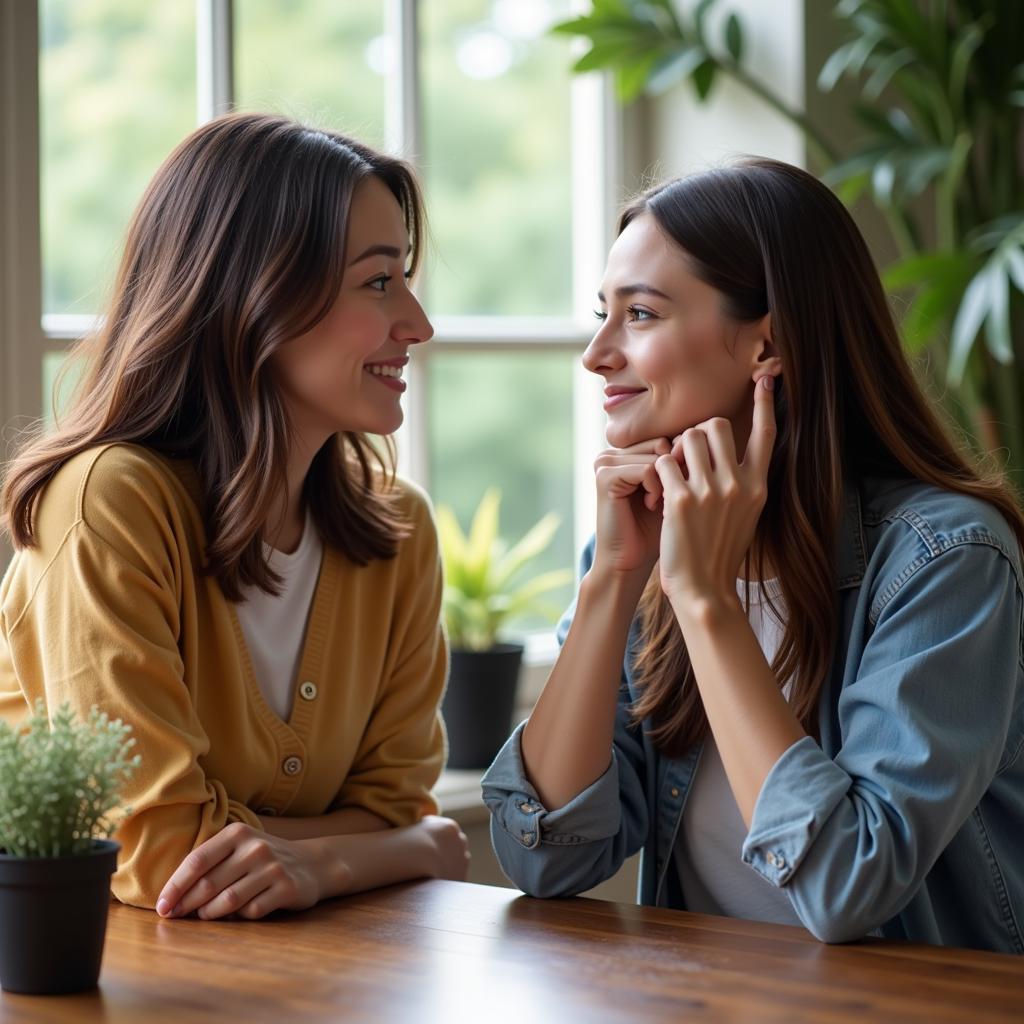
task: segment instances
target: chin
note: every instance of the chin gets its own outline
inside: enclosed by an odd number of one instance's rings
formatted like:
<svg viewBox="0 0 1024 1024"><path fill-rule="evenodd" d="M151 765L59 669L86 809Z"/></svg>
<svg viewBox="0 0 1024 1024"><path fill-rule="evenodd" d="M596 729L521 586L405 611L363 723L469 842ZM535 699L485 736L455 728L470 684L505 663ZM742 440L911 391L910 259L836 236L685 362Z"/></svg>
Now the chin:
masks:
<svg viewBox="0 0 1024 1024"><path fill-rule="evenodd" d="M606 430L606 441L609 447L614 448L626 448L632 443L629 439L623 441L624 433L609 426Z"/></svg>
<svg viewBox="0 0 1024 1024"><path fill-rule="evenodd" d="M387 421L383 421L375 428L367 432L385 436L395 433L401 426L404 421L404 415L400 409L397 415L389 418Z"/></svg>
<svg viewBox="0 0 1024 1024"><path fill-rule="evenodd" d="M653 428L647 429L645 424L619 423L609 420L606 427L606 441L611 447L621 449L660 436Z"/></svg>

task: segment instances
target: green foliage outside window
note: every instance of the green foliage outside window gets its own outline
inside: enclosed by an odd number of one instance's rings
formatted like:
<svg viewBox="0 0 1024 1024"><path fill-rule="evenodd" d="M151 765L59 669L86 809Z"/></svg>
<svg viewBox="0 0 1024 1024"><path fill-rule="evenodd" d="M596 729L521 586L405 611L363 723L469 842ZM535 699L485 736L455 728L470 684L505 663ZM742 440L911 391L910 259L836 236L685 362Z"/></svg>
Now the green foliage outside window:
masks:
<svg viewBox="0 0 1024 1024"><path fill-rule="evenodd" d="M146 0L40 0L41 182L44 313L95 313L104 306L129 217L150 177L171 149L196 125L195 4L190 2L151 3Z"/></svg>

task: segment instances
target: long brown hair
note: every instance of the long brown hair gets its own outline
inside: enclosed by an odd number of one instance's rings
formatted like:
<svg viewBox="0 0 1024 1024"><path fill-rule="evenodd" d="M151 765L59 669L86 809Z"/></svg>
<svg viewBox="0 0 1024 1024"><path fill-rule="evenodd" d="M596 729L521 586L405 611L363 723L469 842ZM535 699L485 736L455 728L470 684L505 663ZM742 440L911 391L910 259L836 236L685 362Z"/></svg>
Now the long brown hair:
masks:
<svg viewBox="0 0 1024 1024"><path fill-rule="evenodd" d="M349 207L357 183L373 174L389 188L402 207L416 267L423 233L422 200L410 168L349 138L274 116L235 113L209 122L182 141L154 176L132 219L108 311L98 330L75 348L86 369L64 422L55 431L34 437L8 467L0 502L4 525L18 548L34 545L33 513L43 489L65 462L88 447L108 442L137 442L170 457L192 459L199 476L207 535L207 566L230 599L237 600L246 584L274 592L280 582L263 555L261 535L276 494L284 487L290 424L269 360L278 347L312 328L329 310L341 285ZM334 435L314 457L303 491L320 536L358 564L393 555L406 528L392 504L393 448L384 456L360 433Z"/></svg>
<svg viewBox="0 0 1024 1024"><path fill-rule="evenodd" d="M816 736L819 695L833 655L837 630L837 547L844 483L866 476L912 477L951 491L984 499L1000 510L1024 546L1024 520L1014 495L999 470L974 466L952 441L920 389L905 358L883 289L863 238L841 202L813 176L793 166L764 159L747 159L736 165L669 182L647 192L623 211L619 232L641 213L651 214L663 232L684 251L695 275L721 292L723 313L736 322L754 322L771 313L772 336L784 367L776 392L778 434L768 474L768 500L757 529L752 566L761 580L767 563L778 577L787 614L783 640L771 666L778 680L792 680L791 704L806 731ZM677 757L705 736L708 725L683 638L655 570L640 603L642 626L636 662L639 693L632 710L636 721L650 720L653 743Z"/></svg>

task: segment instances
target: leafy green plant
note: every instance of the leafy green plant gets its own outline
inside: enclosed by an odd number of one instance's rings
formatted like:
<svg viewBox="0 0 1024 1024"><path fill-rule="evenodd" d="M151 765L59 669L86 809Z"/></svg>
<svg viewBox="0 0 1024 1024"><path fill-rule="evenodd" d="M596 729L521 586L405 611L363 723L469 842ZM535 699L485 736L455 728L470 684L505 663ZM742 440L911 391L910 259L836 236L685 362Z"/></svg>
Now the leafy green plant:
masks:
<svg viewBox="0 0 1024 1024"><path fill-rule="evenodd" d="M51 728L41 699L24 729L16 729L0 721L0 851L16 857L57 857L87 852L95 839L111 836L117 824L108 814L118 805L120 787L129 780L141 758L127 756L136 740L127 738L131 727L93 707L87 719L77 722L67 703L55 713Z"/></svg>
<svg viewBox="0 0 1024 1024"><path fill-rule="evenodd" d="M853 150L840 156L823 131L744 66L744 26L735 12L714 21L708 17L718 0L700 0L687 15L671 0L594 0L590 13L555 26L553 31L588 38L592 47L575 64L576 71L604 68L613 71L623 101L688 80L701 102L723 74L751 91L804 132L810 156L846 203L867 194L885 218L901 257L883 276L888 290L906 296L902 327L905 345L942 394L947 408L982 451L1008 447L1011 470L1024 470L1024 148L1024 5L1017 0L839 0L833 8L847 38L825 62L818 77L819 89L830 91L846 76L858 84L854 113L864 133Z"/></svg>
<svg viewBox="0 0 1024 1024"><path fill-rule="evenodd" d="M523 574L528 565L548 547L561 521L555 513L547 514L510 548L499 534L500 491L491 487L483 496L475 512L468 534L464 533L452 509L446 505L439 505L436 514L443 563L445 568L444 613L449 640L454 649L487 650L497 645L499 631L511 617L529 612L539 612L555 620L560 612L541 600L542 596L572 581L573 573L568 569L545 572L523 581Z"/></svg>

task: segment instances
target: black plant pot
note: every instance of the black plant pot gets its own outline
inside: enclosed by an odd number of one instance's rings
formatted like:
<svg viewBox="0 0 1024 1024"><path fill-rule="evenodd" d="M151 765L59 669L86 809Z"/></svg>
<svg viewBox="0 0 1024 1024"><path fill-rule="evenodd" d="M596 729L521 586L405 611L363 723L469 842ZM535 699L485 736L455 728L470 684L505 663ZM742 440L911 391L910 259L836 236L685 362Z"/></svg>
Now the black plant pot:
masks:
<svg viewBox="0 0 1024 1024"><path fill-rule="evenodd" d="M448 767L459 769L480 769L489 766L511 731L512 717L523 649L522 645L503 644L484 651L452 650L450 675L442 707L449 741Z"/></svg>
<svg viewBox="0 0 1024 1024"><path fill-rule="evenodd" d="M95 987L99 977L110 897L110 879L116 867L119 844L109 840L94 840L92 851L82 854L48 858L23 858L0 854L0 987L12 993L51 994L74 992Z"/></svg>

